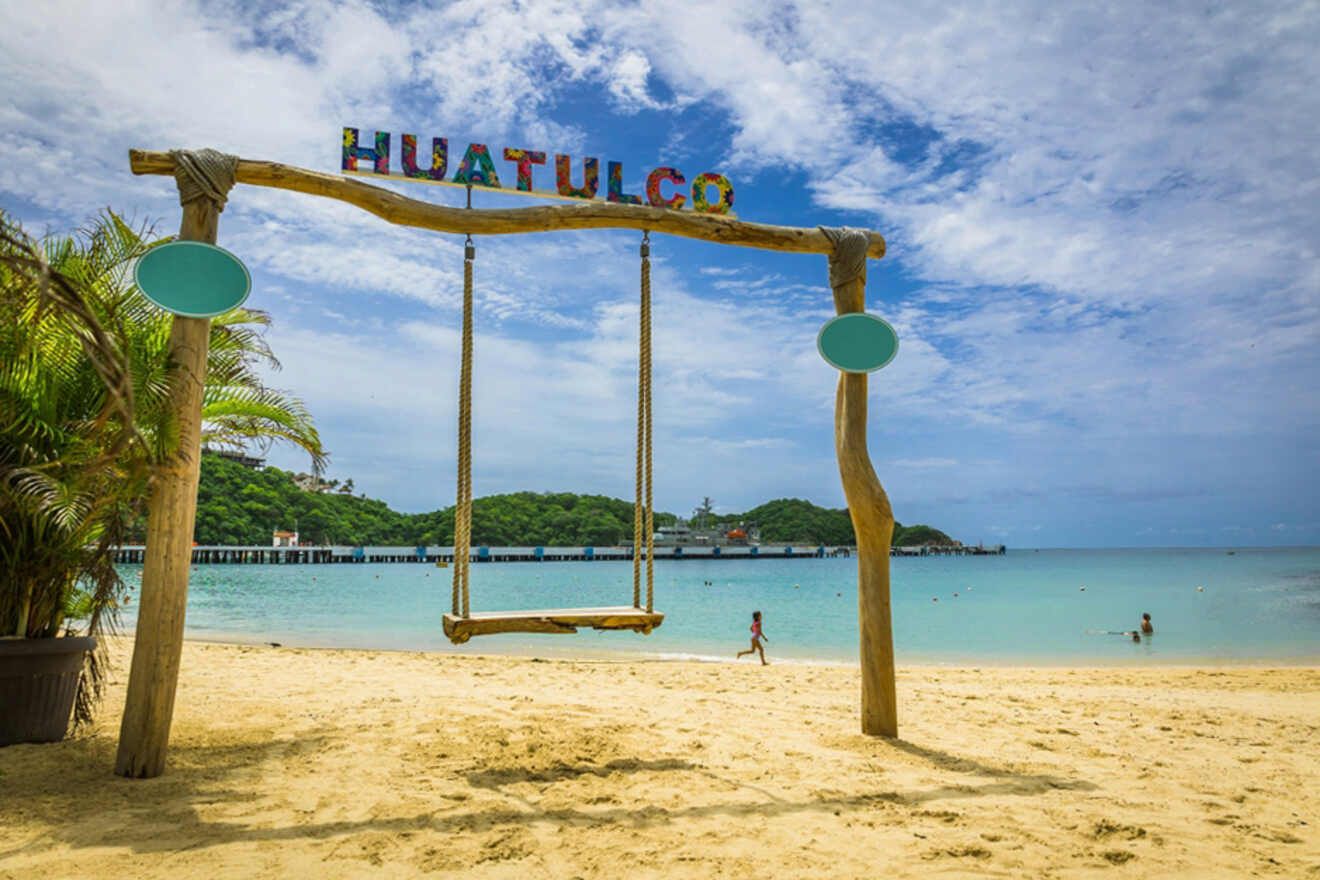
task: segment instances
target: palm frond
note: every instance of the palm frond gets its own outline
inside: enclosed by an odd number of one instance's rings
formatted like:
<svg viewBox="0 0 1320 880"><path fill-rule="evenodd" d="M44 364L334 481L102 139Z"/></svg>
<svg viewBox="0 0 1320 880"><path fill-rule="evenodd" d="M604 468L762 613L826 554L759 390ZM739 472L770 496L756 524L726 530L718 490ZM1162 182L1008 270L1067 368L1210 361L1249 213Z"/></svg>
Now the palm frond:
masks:
<svg viewBox="0 0 1320 880"><path fill-rule="evenodd" d="M0 635L56 636L74 594L91 595L86 633L94 636L114 626L115 611L125 588L114 566L112 549L121 543L151 492L158 470L177 450L180 432L170 393L181 372L169 352L173 317L150 303L132 283L133 262L155 245L149 228L136 226L107 210L74 235L51 237L37 244L0 210L0 571ZM236 446L290 442L310 453L316 473L323 473L327 457L311 417L300 400L263 384L263 375L280 366L264 335L270 317L257 310L237 309L212 321L204 396L203 437L213 443ZM89 659L77 698L77 720L88 720L104 683L104 652Z"/></svg>

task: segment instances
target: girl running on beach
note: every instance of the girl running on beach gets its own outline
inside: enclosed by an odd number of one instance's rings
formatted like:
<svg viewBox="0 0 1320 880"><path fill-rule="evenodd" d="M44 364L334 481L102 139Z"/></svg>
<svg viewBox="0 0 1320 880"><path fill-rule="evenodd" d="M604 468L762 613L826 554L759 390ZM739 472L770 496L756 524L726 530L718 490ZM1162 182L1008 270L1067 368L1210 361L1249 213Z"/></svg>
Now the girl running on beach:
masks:
<svg viewBox="0 0 1320 880"><path fill-rule="evenodd" d="M759 653L761 659L762 665L768 665L761 642L762 639L768 640L762 631L761 616L761 611L753 611L753 621L750 628L752 634L751 639L751 647L747 650L738 652L736 659L740 658L746 654Z"/></svg>

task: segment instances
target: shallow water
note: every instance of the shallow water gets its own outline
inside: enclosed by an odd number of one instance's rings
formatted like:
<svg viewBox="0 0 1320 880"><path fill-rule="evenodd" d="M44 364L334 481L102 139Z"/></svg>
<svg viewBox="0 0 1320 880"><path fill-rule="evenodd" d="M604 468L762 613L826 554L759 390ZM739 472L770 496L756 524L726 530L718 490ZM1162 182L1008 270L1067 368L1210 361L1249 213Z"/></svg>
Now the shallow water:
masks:
<svg viewBox="0 0 1320 880"><path fill-rule="evenodd" d="M898 663L1138 664L1320 660L1320 548L1221 549L1011 550L1004 556L903 558L891 559L892 601L896 655ZM855 662L858 647L855 558L656 561L655 607L666 614L665 624L648 636L585 630L574 636L484 636L454 649L443 636L440 616L450 608L452 570L421 564L201 565L191 573L187 637L310 646L527 654L727 657L746 647L752 610L763 611L768 658ZM473 564L471 571L471 610L628 605L633 594L630 562ZM1143 611L1151 613L1157 633L1139 643L1103 632L1135 629ZM127 582L139 584L142 566L122 566ZM136 599L121 621L132 628Z"/></svg>

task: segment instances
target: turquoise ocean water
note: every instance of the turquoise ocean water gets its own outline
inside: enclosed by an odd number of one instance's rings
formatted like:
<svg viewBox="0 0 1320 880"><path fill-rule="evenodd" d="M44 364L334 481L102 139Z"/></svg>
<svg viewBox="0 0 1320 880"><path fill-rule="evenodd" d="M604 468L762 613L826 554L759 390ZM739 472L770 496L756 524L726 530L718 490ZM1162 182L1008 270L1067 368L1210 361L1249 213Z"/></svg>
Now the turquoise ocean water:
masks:
<svg viewBox="0 0 1320 880"><path fill-rule="evenodd" d="M901 558L891 560L892 600L896 655L899 663L1104 665L1216 662L1320 662L1320 548L1216 549L1011 550L1004 556ZM186 628L188 638L310 646L570 656L613 655L656 657L728 658L746 646L752 610L763 611L769 659L855 662L858 649L856 559L656 561L656 608L668 616L650 636L582 630L577 635L485 636L455 648L444 638L440 618L450 607L452 569L416 564L296 565L201 565L192 572ZM630 604L632 585L630 562L473 564L471 597L473 611ZM1137 645L1122 636L1086 632L1134 629L1143 611L1151 613L1157 633ZM122 566L129 584L140 582L141 566ZM132 629L135 600L120 621Z"/></svg>

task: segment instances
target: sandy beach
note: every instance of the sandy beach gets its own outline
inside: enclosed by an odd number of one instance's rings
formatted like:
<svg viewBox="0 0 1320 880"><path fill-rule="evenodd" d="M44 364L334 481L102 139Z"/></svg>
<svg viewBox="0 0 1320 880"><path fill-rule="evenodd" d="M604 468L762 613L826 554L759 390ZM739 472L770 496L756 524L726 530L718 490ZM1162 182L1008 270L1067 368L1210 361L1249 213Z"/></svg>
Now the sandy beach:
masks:
<svg viewBox="0 0 1320 880"><path fill-rule="evenodd" d="M113 643L116 674L95 728L65 743L0 748L0 877L402 877L427 874L472 877L596 877L1263 876L1320 877L1320 673L1317 667L1127 668L902 668L899 677L902 740L878 740L857 733L858 673L847 666L566 660L303 649L187 643L174 719L170 768L160 779L131 781L111 775L127 673L128 641Z"/></svg>

